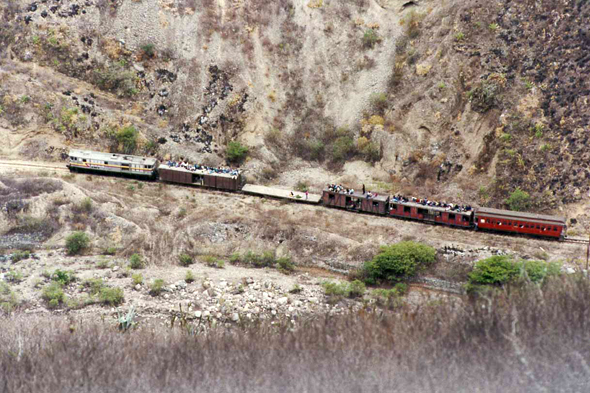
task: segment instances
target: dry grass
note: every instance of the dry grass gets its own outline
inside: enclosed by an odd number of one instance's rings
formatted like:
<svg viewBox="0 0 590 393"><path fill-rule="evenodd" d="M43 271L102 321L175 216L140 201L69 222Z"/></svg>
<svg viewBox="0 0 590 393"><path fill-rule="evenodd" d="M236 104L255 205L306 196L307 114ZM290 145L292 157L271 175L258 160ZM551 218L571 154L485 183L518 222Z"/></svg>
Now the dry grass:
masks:
<svg viewBox="0 0 590 393"><path fill-rule="evenodd" d="M587 305L590 288L589 281L580 277L569 277L548 283L543 290L516 288L490 295L486 299L453 303L433 302L417 310L404 309L393 316L367 311L341 317L322 317L301 322L298 329L293 329L289 322L244 324L240 329L215 329L207 333L193 334L200 328L147 328L122 334L108 324L91 324L44 317L19 317L0 320L0 390L7 392L79 392L102 392L107 391L142 392L303 392L335 391L348 392L499 392L584 391L590 378L589 311Z"/></svg>

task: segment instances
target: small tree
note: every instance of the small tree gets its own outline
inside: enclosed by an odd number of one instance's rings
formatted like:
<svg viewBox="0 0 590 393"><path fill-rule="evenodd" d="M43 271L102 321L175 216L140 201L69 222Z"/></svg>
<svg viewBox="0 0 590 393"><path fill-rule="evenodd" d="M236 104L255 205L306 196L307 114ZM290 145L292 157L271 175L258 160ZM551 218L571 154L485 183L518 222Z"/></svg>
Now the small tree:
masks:
<svg viewBox="0 0 590 393"><path fill-rule="evenodd" d="M182 266L188 266L194 263L193 258L189 255L185 253L179 255L179 264Z"/></svg>
<svg viewBox="0 0 590 393"><path fill-rule="evenodd" d="M504 201L508 206L510 210L519 211L525 210L529 208L530 204L530 195L526 192L518 188L511 193L509 197Z"/></svg>
<svg viewBox="0 0 590 393"><path fill-rule="evenodd" d="M69 235L66 239L66 248L69 255L74 255L78 254L89 247L90 241L88 236L85 232L77 231Z"/></svg>
<svg viewBox="0 0 590 393"><path fill-rule="evenodd" d="M238 141L232 141L228 143L226 150L227 159L231 162L235 162L237 163L243 161L247 155L249 150L248 147L244 146Z"/></svg>
<svg viewBox="0 0 590 393"><path fill-rule="evenodd" d="M477 262L473 271L469 275L469 282L473 284L498 285L502 285L519 275L520 270L518 266L514 263L510 257L506 256L493 256L491 257Z"/></svg>
<svg viewBox="0 0 590 393"><path fill-rule="evenodd" d="M136 253L130 257L129 264L132 269L140 269L144 268L145 265L141 255L140 255Z"/></svg>
<svg viewBox="0 0 590 393"><path fill-rule="evenodd" d="M126 154L131 154L136 150L137 146L138 133L134 126L131 125L123 128L118 131L116 135L116 139L120 147L122 152Z"/></svg>
<svg viewBox="0 0 590 393"><path fill-rule="evenodd" d="M403 279L411 277L415 275L417 270L420 266L434 263L436 259L436 253L435 249L427 245L409 241L405 241L393 245L381 247L379 254L374 257L372 261L366 263L364 267L364 274L369 283L374 283L379 280L385 280L391 282L397 282Z"/></svg>

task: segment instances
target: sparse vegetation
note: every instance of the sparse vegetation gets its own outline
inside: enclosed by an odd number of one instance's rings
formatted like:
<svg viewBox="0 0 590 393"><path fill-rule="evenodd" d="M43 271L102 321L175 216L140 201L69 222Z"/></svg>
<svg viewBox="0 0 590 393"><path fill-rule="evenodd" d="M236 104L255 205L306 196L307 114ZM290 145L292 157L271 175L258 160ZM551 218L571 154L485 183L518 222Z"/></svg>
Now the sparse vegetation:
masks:
<svg viewBox="0 0 590 393"><path fill-rule="evenodd" d="M356 298L361 297L365 294L366 290L365 284L359 280L355 280L349 283L345 283L325 282L321 285L324 287L325 295L329 298L329 302L333 303L338 301L345 297L352 298Z"/></svg>
<svg viewBox="0 0 590 393"><path fill-rule="evenodd" d="M193 258L189 255L185 253L183 253L179 255L179 263L180 265L185 267L190 265L194 263L194 262Z"/></svg>
<svg viewBox="0 0 590 393"><path fill-rule="evenodd" d="M75 272L58 269L57 268L51 276L51 279L56 282L60 284L62 286L68 285L73 282L74 282L78 279L77 278L74 273Z"/></svg>
<svg viewBox="0 0 590 393"><path fill-rule="evenodd" d="M130 258L129 262L129 266L133 269L142 269L145 267L145 263L140 254L134 253Z"/></svg>
<svg viewBox="0 0 590 393"><path fill-rule="evenodd" d="M165 283L163 279L155 279L152 283L150 287L150 292L149 290L150 295L155 296L159 296L163 290Z"/></svg>
<svg viewBox="0 0 590 393"><path fill-rule="evenodd" d="M27 250L18 250L11 254L10 258L13 263L16 263L22 260L26 260L26 259L30 258L30 252Z"/></svg>
<svg viewBox="0 0 590 393"><path fill-rule="evenodd" d="M187 283L191 283L195 281L195 278L193 272L191 270L187 270L186 274L185 275L185 282Z"/></svg>
<svg viewBox="0 0 590 393"><path fill-rule="evenodd" d="M249 151L248 147L244 146L238 141L230 141L227 146L226 150L226 154L227 158L230 162L239 163L245 159Z"/></svg>
<svg viewBox="0 0 590 393"><path fill-rule="evenodd" d="M513 191L510 195L505 201L506 204L510 210L517 211L521 211L526 210L529 208L531 200L530 196L527 192L518 188Z"/></svg>
<svg viewBox="0 0 590 393"><path fill-rule="evenodd" d="M141 273L136 273L132 275L132 281L134 286L139 284L139 285L143 284L143 277Z"/></svg>
<svg viewBox="0 0 590 393"><path fill-rule="evenodd" d="M144 56L151 59L152 58L154 58L156 53L155 49L155 45L151 43L146 43L142 45L141 46L140 48Z"/></svg>
<svg viewBox="0 0 590 393"><path fill-rule="evenodd" d="M118 306L124 302L124 293L122 288L116 287L110 288L112 287L103 286L99 293L99 300L101 304L105 305L114 306Z"/></svg>
<svg viewBox="0 0 590 393"><path fill-rule="evenodd" d="M119 146L118 150L123 153L130 154L134 153L137 148L138 133L134 126L132 125L125 127L121 128L116 134L115 138Z"/></svg>
<svg viewBox="0 0 590 393"><path fill-rule="evenodd" d="M380 37L375 29L371 28L365 30L362 41L365 48L370 48L372 49L377 43L381 42L382 38Z"/></svg>
<svg viewBox="0 0 590 393"><path fill-rule="evenodd" d="M462 32L460 31L455 34L455 40L458 42L462 42L465 38L465 34Z"/></svg>
<svg viewBox="0 0 590 393"><path fill-rule="evenodd" d="M57 308L65 302L65 295L63 291L62 286L59 282L52 282L44 287L42 291L42 299L46 301L48 308L54 309Z"/></svg>
<svg viewBox="0 0 590 393"><path fill-rule="evenodd" d="M18 304L18 300L16 295L11 288L9 284L0 281L0 308L3 312L8 314L14 310Z"/></svg>
<svg viewBox="0 0 590 393"><path fill-rule="evenodd" d="M469 284L474 285L504 285L517 279L527 279L535 283L542 282L547 276L557 276L560 272L560 265L556 263L548 263L543 261L527 260L515 261L511 256L494 256L477 262L474 269L469 275Z"/></svg>
<svg viewBox="0 0 590 393"><path fill-rule="evenodd" d="M79 254L88 248L90 244L90 237L84 232L78 231L73 233L66 238L66 248L69 255L75 255Z"/></svg>

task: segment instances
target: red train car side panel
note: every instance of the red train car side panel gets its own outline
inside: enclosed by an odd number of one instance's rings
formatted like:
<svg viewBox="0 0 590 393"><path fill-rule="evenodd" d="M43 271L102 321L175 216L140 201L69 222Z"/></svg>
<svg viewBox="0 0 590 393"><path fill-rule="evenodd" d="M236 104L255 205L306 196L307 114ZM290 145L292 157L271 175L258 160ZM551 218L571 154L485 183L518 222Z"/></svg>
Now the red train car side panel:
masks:
<svg viewBox="0 0 590 393"><path fill-rule="evenodd" d="M513 233L520 233L538 236L556 238L560 238L565 234L566 226L565 218L527 213L514 212L496 209L482 208L476 212L475 221L478 228Z"/></svg>

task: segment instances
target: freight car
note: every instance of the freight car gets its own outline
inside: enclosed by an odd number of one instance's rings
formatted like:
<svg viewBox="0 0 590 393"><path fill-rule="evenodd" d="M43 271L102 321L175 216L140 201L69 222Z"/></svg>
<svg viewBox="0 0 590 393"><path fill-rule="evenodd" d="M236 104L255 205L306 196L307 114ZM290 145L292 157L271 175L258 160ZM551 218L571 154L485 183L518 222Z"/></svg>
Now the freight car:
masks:
<svg viewBox="0 0 590 393"><path fill-rule="evenodd" d="M444 203L433 203L426 200L396 196L372 194L347 189L341 186L332 185L324 189L321 197L305 199L306 203L318 203L330 207L345 209L349 211L379 215L462 228L492 231L510 234L522 234L564 240L567 227L565 218L552 216L487 208L475 208ZM173 162L161 163L153 158L79 150L71 150L67 167L72 171L94 172L103 174L108 173L147 179L159 179L165 182L218 189L224 191L241 192L245 185L241 171L228 168L217 168ZM267 194L275 198L279 194L275 192ZM254 187L249 184L246 189Z"/></svg>

